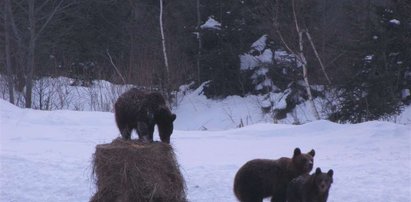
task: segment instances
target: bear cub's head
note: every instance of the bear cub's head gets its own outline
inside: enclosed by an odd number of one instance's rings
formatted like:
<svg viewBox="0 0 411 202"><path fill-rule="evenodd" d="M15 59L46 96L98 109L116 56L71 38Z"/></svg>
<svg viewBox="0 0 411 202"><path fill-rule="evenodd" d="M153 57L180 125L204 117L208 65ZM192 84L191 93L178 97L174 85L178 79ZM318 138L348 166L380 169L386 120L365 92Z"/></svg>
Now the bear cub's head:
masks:
<svg viewBox="0 0 411 202"><path fill-rule="evenodd" d="M313 168L315 152L313 149L309 152L305 154L301 153L301 151L299 148L295 148L294 153L292 158L292 162L295 167L300 173L297 174L299 175L304 174L308 174Z"/></svg>
<svg viewBox="0 0 411 202"><path fill-rule="evenodd" d="M316 188L320 193L324 193L328 192L333 182L333 170L331 169L326 173L322 173L321 169L319 168L317 168L315 173L314 176L314 183L316 187Z"/></svg>

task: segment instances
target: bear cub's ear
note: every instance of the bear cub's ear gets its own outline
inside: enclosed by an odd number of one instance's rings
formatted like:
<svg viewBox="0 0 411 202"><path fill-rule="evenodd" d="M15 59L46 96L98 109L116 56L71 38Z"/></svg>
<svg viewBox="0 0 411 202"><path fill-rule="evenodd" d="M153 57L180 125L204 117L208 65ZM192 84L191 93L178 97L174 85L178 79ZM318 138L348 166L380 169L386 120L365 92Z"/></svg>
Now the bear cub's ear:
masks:
<svg viewBox="0 0 411 202"><path fill-rule="evenodd" d="M308 154L312 156L313 158L315 155L315 150L313 148Z"/></svg>
<svg viewBox="0 0 411 202"><path fill-rule="evenodd" d="M327 173L328 176L333 177L333 170L331 168Z"/></svg>
<svg viewBox="0 0 411 202"><path fill-rule="evenodd" d="M293 156L296 156L301 155L301 151L298 147L296 148L295 148Z"/></svg>
<svg viewBox="0 0 411 202"><path fill-rule="evenodd" d="M175 121L176 117L176 115L174 114L172 114L172 121Z"/></svg>
<svg viewBox="0 0 411 202"><path fill-rule="evenodd" d="M315 174L318 175L320 175L322 172L320 168L318 168L320 167L316 168Z"/></svg>

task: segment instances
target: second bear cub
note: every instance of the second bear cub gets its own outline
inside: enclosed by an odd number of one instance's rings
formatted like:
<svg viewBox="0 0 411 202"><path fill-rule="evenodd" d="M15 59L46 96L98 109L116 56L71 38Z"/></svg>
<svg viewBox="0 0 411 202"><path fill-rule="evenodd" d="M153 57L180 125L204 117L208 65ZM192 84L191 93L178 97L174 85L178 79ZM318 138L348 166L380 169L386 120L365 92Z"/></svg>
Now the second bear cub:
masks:
<svg viewBox="0 0 411 202"><path fill-rule="evenodd" d="M283 157L277 160L263 159L255 159L248 162L240 168L235 177L234 182L234 192L239 201L244 202L254 202L261 201L266 197L272 196L271 202L286 202L287 185L292 179L300 175L309 173L313 167L313 158L315 154L315 150L312 150L306 154L302 153L299 148L295 148L294 153L292 158Z"/></svg>
<svg viewBox="0 0 411 202"><path fill-rule="evenodd" d="M296 178L291 181L288 186L287 193L287 202L326 202L328 197L330 187L333 182L333 170L331 169L326 173L322 173L321 169L317 168L315 173L311 175L303 175Z"/></svg>

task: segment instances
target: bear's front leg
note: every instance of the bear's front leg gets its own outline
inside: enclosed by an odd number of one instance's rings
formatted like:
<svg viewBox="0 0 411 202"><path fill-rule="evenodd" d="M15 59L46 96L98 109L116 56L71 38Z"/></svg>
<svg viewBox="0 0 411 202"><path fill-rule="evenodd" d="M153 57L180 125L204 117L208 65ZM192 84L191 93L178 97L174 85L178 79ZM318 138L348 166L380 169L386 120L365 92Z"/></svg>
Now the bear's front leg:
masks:
<svg viewBox="0 0 411 202"><path fill-rule="evenodd" d="M142 140L144 142L149 143L153 141L152 136L150 139L150 133L149 128L147 124L143 122L138 122L137 125L137 129L136 129L140 140Z"/></svg>
<svg viewBox="0 0 411 202"><path fill-rule="evenodd" d="M129 127L127 126L123 127L119 130L121 131L120 133L123 138L123 139L128 140L132 139L131 138L131 131Z"/></svg>

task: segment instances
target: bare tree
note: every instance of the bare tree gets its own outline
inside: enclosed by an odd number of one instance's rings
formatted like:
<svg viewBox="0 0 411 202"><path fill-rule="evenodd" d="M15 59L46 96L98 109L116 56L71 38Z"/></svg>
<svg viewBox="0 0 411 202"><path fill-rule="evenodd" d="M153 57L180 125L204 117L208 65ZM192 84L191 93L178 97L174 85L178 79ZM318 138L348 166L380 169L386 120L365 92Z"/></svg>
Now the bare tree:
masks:
<svg viewBox="0 0 411 202"><path fill-rule="evenodd" d="M10 37L10 12L8 12L10 9L10 0L5 0L4 5L4 28L5 34L4 32L5 40L5 53L6 67L8 84L9 94L9 102L13 104L14 104L14 87L13 76L11 60L10 45L11 40Z"/></svg>
<svg viewBox="0 0 411 202"><path fill-rule="evenodd" d="M18 26L22 24L16 22L14 14L11 9L12 5L9 0L6 0L6 4L5 8L10 19L8 20L15 36L20 54L18 55L22 58L23 54L25 59L24 66L25 92L25 108L31 108L32 102L33 76L35 69L35 64L37 41L44 31L49 25L51 21L55 19L57 15L75 3L75 1L61 0L46 0L41 2L37 2L34 0L28 0L20 2L16 2L16 6L22 8L23 12L22 12L27 18L27 26ZM23 3L26 2L27 9L25 9ZM19 16L19 19L21 20L23 16ZM22 37L26 34L27 38ZM19 33L27 33L22 35Z"/></svg>
<svg viewBox="0 0 411 202"><path fill-rule="evenodd" d="M319 60L322 67L323 67L322 62L319 57L314 44L311 39L310 35L306 33L308 32L306 28L302 29L299 21L297 16L296 9L295 0L292 0L291 5L292 3L292 12L293 20L295 27L295 31L298 36L298 49L294 51L284 38L279 28L278 19L275 17L274 22L275 29L281 41L287 50L295 55L297 59L301 64L303 69L303 77L308 98L309 107L316 120L320 119L318 111L313 100L313 96L311 91L311 87L309 82L307 65L307 61L304 52L304 34L307 35L311 42L312 47L316 54ZM277 0L276 5L277 9L279 5L279 1ZM328 80L328 75L324 72ZM278 12L278 9L275 10Z"/></svg>

